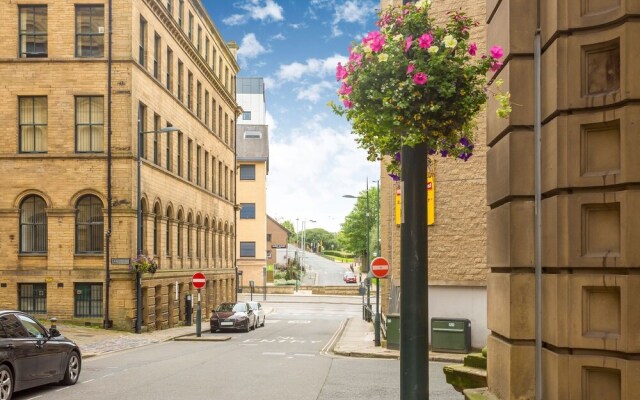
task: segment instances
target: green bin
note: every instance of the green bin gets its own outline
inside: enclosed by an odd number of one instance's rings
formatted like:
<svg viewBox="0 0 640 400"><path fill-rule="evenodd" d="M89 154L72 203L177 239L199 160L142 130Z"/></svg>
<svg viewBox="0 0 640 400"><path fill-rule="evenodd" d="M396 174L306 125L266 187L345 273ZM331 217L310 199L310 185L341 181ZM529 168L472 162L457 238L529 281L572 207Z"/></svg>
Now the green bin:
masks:
<svg viewBox="0 0 640 400"><path fill-rule="evenodd" d="M471 352L471 324L468 319L446 318L431 318L431 350L435 352L460 353L467 353Z"/></svg>
<svg viewBox="0 0 640 400"><path fill-rule="evenodd" d="M386 330L387 348L394 350L399 350L400 346L400 314L387 314L386 325Z"/></svg>

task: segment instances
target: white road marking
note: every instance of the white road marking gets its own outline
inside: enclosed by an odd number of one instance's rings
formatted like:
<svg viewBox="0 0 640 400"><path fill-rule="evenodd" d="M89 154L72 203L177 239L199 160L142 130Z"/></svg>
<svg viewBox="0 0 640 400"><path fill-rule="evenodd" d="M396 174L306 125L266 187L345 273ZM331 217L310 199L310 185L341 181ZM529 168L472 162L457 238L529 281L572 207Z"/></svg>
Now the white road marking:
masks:
<svg viewBox="0 0 640 400"><path fill-rule="evenodd" d="M290 324L309 324L312 322L308 320L291 320L287 322Z"/></svg>
<svg viewBox="0 0 640 400"><path fill-rule="evenodd" d="M315 354L299 353L295 353L294 356L309 357L313 357L317 356Z"/></svg>
<svg viewBox="0 0 640 400"><path fill-rule="evenodd" d="M81 382L82 384L89 383L95 380L96 379L92 379L85 381Z"/></svg>
<svg viewBox="0 0 640 400"><path fill-rule="evenodd" d="M114 373L110 373L110 374L105 375L101 377L101 379L111 376L115 375Z"/></svg>
<svg viewBox="0 0 640 400"><path fill-rule="evenodd" d="M66 386L62 388L56 390L56 392L58 392L69 389L70 387L71 386Z"/></svg>
<svg viewBox="0 0 640 400"><path fill-rule="evenodd" d="M287 354L283 352L264 352L261 354L266 355L272 355L283 356Z"/></svg>

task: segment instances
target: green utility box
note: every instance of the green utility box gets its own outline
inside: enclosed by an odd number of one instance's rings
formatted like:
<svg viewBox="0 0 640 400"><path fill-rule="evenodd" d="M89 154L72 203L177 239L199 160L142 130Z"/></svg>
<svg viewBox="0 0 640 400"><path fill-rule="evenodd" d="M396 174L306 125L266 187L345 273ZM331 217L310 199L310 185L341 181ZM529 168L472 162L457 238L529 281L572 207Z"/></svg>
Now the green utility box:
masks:
<svg viewBox="0 0 640 400"><path fill-rule="evenodd" d="M435 352L460 353L471 353L471 322L467 319L445 318L431 318L431 350Z"/></svg>
<svg viewBox="0 0 640 400"><path fill-rule="evenodd" d="M400 346L400 314L387 314L386 323L386 330L387 348L394 350L399 350Z"/></svg>

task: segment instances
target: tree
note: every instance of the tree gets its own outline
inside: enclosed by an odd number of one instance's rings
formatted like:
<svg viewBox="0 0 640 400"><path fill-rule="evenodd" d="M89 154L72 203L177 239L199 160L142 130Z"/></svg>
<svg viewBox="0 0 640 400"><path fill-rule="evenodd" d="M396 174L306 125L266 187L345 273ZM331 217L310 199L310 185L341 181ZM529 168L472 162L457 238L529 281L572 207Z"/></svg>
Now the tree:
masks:
<svg viewBox="0 0 640 400"><path fill-rule="evenodd" d="M310 229L306 229L305 234L305 242L307 247L312 249L313 251L320 252L333 247L336 248L338 243L337 244L336 234L329 232L322 228L312 228Z"/></svg>
<svg viewBox="0 0 640 400"><path fill-rule="evenodd" d="M294 243L296 240L296 234L295 229L293 224L290 220L286 220L281 223L283 227L287 229L290 233L289 238L289 242Z"/></svg>
<svg viewBox="0 0 640 400"><path fill-rule="evenodd" d="M368 249L368 254L372 254L377 248L377 230L379 213L378 210L378 190L375 186L368 190L368 204L369 218L367 218L367 190L363 191L359 194L353 209L346 217L344 222L341 226L341 231L339 236L343 249L356 255L365 256ZM369 236L369 242L367 245L367 236ZM370 227L367 232L367 225Z"/></svg>

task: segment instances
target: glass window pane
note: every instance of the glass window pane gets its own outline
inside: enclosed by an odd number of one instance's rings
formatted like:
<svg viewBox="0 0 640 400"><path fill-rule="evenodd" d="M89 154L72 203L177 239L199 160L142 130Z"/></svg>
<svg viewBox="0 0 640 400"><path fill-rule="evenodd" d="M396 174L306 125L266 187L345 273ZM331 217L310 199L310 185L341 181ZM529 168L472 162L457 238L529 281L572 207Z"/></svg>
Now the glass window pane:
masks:
<svg viewBox="0 0 640 400"><path fill-rule="evenodd" d="M47 124L47 97L34 97L33 100L33 122L39 124Z"/></svg>
<svg viewBox="0 0 640 400"><path fill-rule="evenodd" d="M104 119L103 102L104 104L103 97L94 97L90 99L92 99L91 122L95 124L102 124Z"/></svg>
<svg viewBox="0 0 640 400"><path fill-rule="evenodd" d="M91 102L89 97L76 97L76 122L82 124L86 124L90 123L90 104Z"/></svg>

